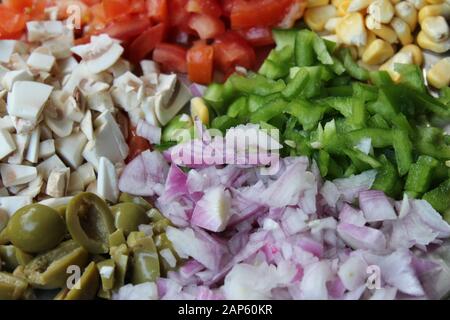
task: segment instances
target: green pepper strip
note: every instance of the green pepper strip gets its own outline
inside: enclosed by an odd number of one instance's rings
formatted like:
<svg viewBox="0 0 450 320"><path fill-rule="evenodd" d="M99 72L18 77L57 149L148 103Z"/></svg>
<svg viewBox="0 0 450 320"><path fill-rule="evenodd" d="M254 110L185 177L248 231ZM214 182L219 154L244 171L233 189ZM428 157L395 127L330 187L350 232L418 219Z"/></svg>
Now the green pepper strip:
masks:
<svg viewBox="0 0 450 320"><path fill-rule="evenodd" d="M369 79L369 72L365 69L361 67L354 61L348 48L341 48L338 53L343 63L345 68L350 75L355 78L362 81L365 81Z"/></svg>
<svg viewBox="0 0 450 320"><path fill-rule="evenodd" d="M450 209L450 179L440 184L440 185L436 188L426 193L422 198L427 201L432 205L434 209L442 213L444 213Z"/></svg>
<svg viewBox="0 0 450 320"><path fill-rule="evenodd" d="M411 165L411 167L407 177L405 186L405 190L420 193L426 192L429 188L433 174L434 169L439 165L439 161L429 156L421 155L415 164Z"/></svg>

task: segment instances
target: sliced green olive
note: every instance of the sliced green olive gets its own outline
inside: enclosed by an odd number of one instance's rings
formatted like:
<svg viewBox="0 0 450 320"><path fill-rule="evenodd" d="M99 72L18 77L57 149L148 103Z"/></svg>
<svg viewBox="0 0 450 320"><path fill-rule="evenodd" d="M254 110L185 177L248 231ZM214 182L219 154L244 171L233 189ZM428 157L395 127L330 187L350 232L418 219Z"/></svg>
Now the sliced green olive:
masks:
<svg viewBox="0 0 450 320"><path fill-rule="evenodd" d="M160 275L160 267L157 249L152 238L146 236L141 232L134 232L130 234L127 242L133 253L131 276L132 284L138 284L146 282L154 282Z"/></svg>
<svg viewBox="0 0 450 320"><path fill-rule="evenodd" d="M111 256L114 261L115 265L115 270L114 289L117 289L123 286L125 281L125 277L128 269L129 257L129 252L128 248L126 244L119 245L121 246L111 248Z"/></svg>
<svg viewBox="0 0 450 320"><path fill-rule="evenodd" d="M69 291L69 289L68 288L64 288L60 290L54 298L54 300L64 300L67 295Z"/></svg>
<svg viewBox="0 0 450 320"><path fill-rule="evenodd" d="M100 288L98 292L97 297L98 297L102 299L111 300L112 296L112 291L110 290L105 290L102 288Z"/></svg>
<svg viewBox="0 0 450 320"><path fill-rule="evenodd" d="M39 204L32 204L19 209L11 218L5 231L6 236L13 245L28 253L37 253L46 251L55 247L63 240L66 230L64 221L55 209Z"/></svg>
<svg viewBox="0 0 450 320"><path fill-rule="evenodd" d="M16 254L16 248L12 245L4 245L0 246L0 259L2 263L2 270L13 271L19 264Z"/></svg>
<svg viewBox="0 0 450 320"><path fill-rule="evenodd" d="M162 233L155 236L154 240L158 252L160 264L161 275L166 276L169 271L175 270L181 259L177 254L173 247L172 243L167 237L166 233ZM165 250L169 250L175 260L174 262L168 260L162 253Z"/></svg>
<svg viewBox="0 0 450 320"><path fill-rule="evenodd" d="M172 226L172 223L166 218L162 218L164 219L161 219L152 224L153 228L153 233L156 235L163 233L165 233L166 230L168 226Z"/></svg>
<svg viewBox="0 0 450 320"><path fill-rule="evenodd" d="M93 193L81 193L76 196L69 202L66 213L66 219L67 227L73 239L91 253L96 254L103 254L109 252L109 235L115 230L114 225L114 220L111 212L106 202Z"/></svg>
<svg viewBox="0 0 450 320"><path fill-rule="evenodd" d="M138 196L133 196L127 193L122 193L119 198L119 202L124 203L133 203L142 206L146 211L151 209L153 208L151 204L143 198Z"/></svg>
<svg viewBox="0 0 450 320"><path fill-rule="evenodd" d="M1 209L0 210L0 232L4 230L5 229L7 225L9 220L9 216L7 212L5 210Z"/></svg>
<svg viewBox="0 0 450 320"><path fill-rule="evenodd" d="M101 262L97 264L97 266L100 276L102 285L102 289L106 291L110 290L114 288L115 270L116 267L113 259L109 259Z"/></svg>
<svg viewBox="0 0 450 320"><path fill-rule="evenodd" d="M145 209L141 206L131 202L124 202L111 207L111 210L114 216L115 224L116 228L123 230L124 234L127 235L131 232L138 230L139 225L146 224L150 223L150 219L147 215Z"/></svg>
<svg viewBox="0 0 450 320"><path fill-rule="evenodd" d="M58 247L46 253L37 256L25 266L24 272L31 285L37 288L50 289L62 288L66 286L66 280L71 275L67 272L69 266L77 266L81 269L88 263L88 252L76 242L73 239L60 244Z"/></svg>
<svg viewBox="0 0 450 320"><path fill-rule="evenodd" d="M118 229L109 236L109 242L110 248L117 247L123 244L126 244L126 240L122 230L120 229Z"/></svg>
<svg viewBox="0 0 450 320"><path fill-rule="evenodd" d="M15 253L17 261L18 262L20 266L24 266L28 264L33 258L33 256L25 252L18 248L15 248Z"/></svg>
<svg viewBox="0 0 450 320"><path fill-rule="evenodd" d="M154 223L160 220L165 219L166 219L159 211L159 210L153 208L147 212L148 217L151 219L152 223Z"/></svg>
<svg viewBox="0 0 450 320"><path fill-rule="evenodd" d="M16 300L25 298L26 292L27 294L28 285L27 281L21 278L15 276L11 274L3 272L0 272L0 300Z"/></svg>
<svg viewBox="0 0 450 320"><path fill-rule="evenodd" d="M86 268L83 273L81 277L77 282L73 288L68 292L64 298L64 300L90 300L94 299L97 294L99 287L99 275L96 264L95 262L91 262Z"/></svg>

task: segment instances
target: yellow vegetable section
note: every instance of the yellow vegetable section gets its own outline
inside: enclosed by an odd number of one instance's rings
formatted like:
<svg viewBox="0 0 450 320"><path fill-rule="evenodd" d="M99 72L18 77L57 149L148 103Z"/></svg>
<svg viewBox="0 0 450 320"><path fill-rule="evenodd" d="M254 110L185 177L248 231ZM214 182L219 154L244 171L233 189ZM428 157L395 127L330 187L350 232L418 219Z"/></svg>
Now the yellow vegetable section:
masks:
<svg viewBox="0 0 450 320"><path fill-rule="evenodd" d="M351 48L352 52L357 52L358 63L363 66L372 70L380 69L388 71L393 80L398 80L398 75L394 70L394 63L413 63L419 66L423 64L423 53L427 52L439 54L444 54L450 51L450 30L448 22L450 18L450 2L445 0L334 0L330 1L320 0L309 0L305 14L304 20L308 27L314 31L318 32L326 39L336 41L338 45ZM428 70L429 84L437 88L442 88L447 82L443 75L449 63L446 59L437 63Z"/></svg>

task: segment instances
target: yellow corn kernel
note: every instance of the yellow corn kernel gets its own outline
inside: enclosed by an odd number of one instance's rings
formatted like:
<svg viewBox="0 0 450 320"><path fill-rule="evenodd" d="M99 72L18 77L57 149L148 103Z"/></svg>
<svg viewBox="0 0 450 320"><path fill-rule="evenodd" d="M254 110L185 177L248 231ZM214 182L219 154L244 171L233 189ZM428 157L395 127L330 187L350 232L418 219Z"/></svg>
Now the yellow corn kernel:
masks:
<svg viewBox="0 0 450 320"><path fill-rule="evenodd" d="M351 0L347 9L348 14L349 13L352 12L356 12L365 9L371 4L372 0Z"/></svg>
<svg viewBox="0 0 450 320"><path fill-rule="evenodd" d="M446 1L444 0L427 0L425 1L429 4L440 4Z"/></svg>
<svg viewBox="0 0 450 320"><path fill-rule="evenodd" d="M331 4L337 8L339 5L341 3L346 0L331 0Z"/></svg>
<svg viewBox="0 0 450 320"><path fill-rule="evenodd" d="M365 63L361 60L358 60L357 62L359 66L360 66L369 71L378 71L379 69L379 65L372 65Z"/></svg>
<svg viewBox="0 0 450 320"><path fill-rule="evenodd" d="M308 0L307 3L307 8L317 7L327 5L329 4L329 0Z"/></svg>
<svg viewBox="0 0 450 320"><path fill-rule="evenodd" d="M400 74L394 70L395 65L396 63L405 64L412 64L413 62L413 57L411 53L407 52L399 52L396 54L386 62L382 65L380 66L380 70L385 71L387 71L390 75L393 81L398 82L400 79Z"/></svg>
<svg viewBox="0 0 450 320"><path fill-rule="evenodd" d="M208 125L209 123L209 111L205 103L202 98L198 97L195 97L191 99L191 107L190 105L191 112L191 116L194 121L197 119L201 121L203 124Z"/></svg>
<svg viewBox="0 0 450 320"><path fill-rule="evenodd" d="M441 16L436 16L434 17L427 17L422 21L421 26L422 29L429 38L436 42L439 42L447 40L449 36L449 27L447 21Z"/></svg>
<svg viewBox="0 0 450 320"><path fill-rule="evenodd" d="M370 21L368 23L367 18L369 18L370 19L370 15L366 17L366 25L368 28L370 30L378 37L392 44L398 42L397 34L396 33L390 26L384 25L382 24L377 26L377 25L373 26Z"/></svg>
<svg viewBox="0 0 450 320"><path fill-rule="evenodd" d="M402 1L395 5L395 12L396 16L400 18L404 21L409 25L411 31L412 31L416 28L417 24L417 10L414 6L414 5L409 2L405 1Z"/></svg>
<svg viewBox="0 0 450 320"><path fill-rule="evenodd" d="M380 39L377 39L371 43L364 52L362 56L362 61L367 64L372 65L377 65L383 63L394 55L394 50L390 43Z"/></svg>
<svg viewBox="0 0 450 320"><path fill-rule="evenodd" d="M358 12L353 12L355 13L350 13L343 17L341 21L337 24L336 29L336 33L341 42L347 45L353 45L358 46L365 45L367 40L367 34L366 29L364 25L364 20L362 14Z"/></svg>
<svg viewBox="0 0 450 320"><path fill-rule="evenodd" d="M340 39L335 34L331 34L329 35L325 35L321 36L321 38L332 42L335 42L339 48L340 44Z"/></svg>
<svg viewBox="0 0 450 320"><path fill-rule="evenodd" d="M423 54L422 50L416 45L414 44L410 44L403 47L403 48L398 51L401 53L408 53L412 55L413 59L413 63L419 66L421 66L423 63Z"/></svg>
<svg viewBox="0 0 450 320"><path fill-rule="evenodd" d="M342 17L335 17L330 19L326 22L326 23L324 27L325 30L331 33L335 33L336 31L337 24L342 20Z"/></svg>
<svg viewBox="0 0 450 320"><path fill-rule="evenodd" d="M410 27L409 26L406 22L401 19L397 17L396 17L394 18L393 18L390 25L394 30L396 32L397 36L400 41L402 45L406 45L412 43L414 39L413 38Z"/></svg>
<svg viewBox="0 0 450 320"><path fill-rule="evenodd" d="M437 4L424 6L423 8L419 10L418 19L419 23L422 24L422 22L426 17L435 16L442 16L447 19L450 19L450 4L446 3L441 3L443 4Z"/></svg>
<svg viewBox="0 0 450 320"><path fill-rule="evenodd" d="M374 0L369 6L367 10L368 14L372 16L374 20L380 23L384 23L386 24L390 22L394 15L395 11L394 7L393 6L389 0Z"/></svg>
<svg viewBox="0 0 450 320"><path fill-rule="evenodd" d="M429 84L436 88L440 89L446 87L450 85L450 58L448 57L442 59L435 64L427 73L427 80Z"/></svg>
<svg viewBox="0 0 450 320"><path fill-rule="evenodd" d="M314 31L318 32L324 30L325 23L331 18L335 17L337 14L336 8L332 5L327 5L325 6L315 7L307 9L304 16L304 19L309 28L310 28Z"/></svg>
<svg viewBox="0 0 450 320"><path fill-rule="evenodd" d="M436 53L443 53L449 50L450 50L450 40L448 40L441 42L436 42L429 38L424 31L420 31L418 35L416 40L419 46L424 49L427 49Z"/></svg>
<svg viewBox="0 0 450 320"><path fill-rule="evenodd" d="M348 10L348 8L350 4L350 0L343 0L342 3L341 1L337 7L337 15L342 17L346 15Z"/></svg>
<svg viewBox="0 0 450 320"><path fill-rule="evenodd" d="M394 5L395 5L400 2L402 1L400 0L390 0L390 2Z"/></svg>
<svg viewBox="0 0 450 320"><path fill-rule="evenodd" d="M407 1L414 5L414 7L418 10L419 10L428 4L426 2L425 0L405 0Z"/></svg>
<svg viewBox="0 0 450 320"><path fill-rule="evenodd" d="M369 31L367 31L367 38L366 45L364 46L359 46L357 47L358 53L358 57L361 58L364 52L371 43L377 39L375 34L373 32Z"/></svg>

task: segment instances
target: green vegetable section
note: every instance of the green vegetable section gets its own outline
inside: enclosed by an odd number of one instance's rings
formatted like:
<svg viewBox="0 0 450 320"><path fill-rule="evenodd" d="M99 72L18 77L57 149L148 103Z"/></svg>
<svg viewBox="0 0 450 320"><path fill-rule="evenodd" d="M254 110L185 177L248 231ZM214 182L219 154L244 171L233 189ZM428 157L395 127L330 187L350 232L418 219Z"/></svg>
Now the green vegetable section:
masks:
<svg viewBox="0 0 450 320"><path fill-rule="evenodd" d="M374 168L379 171L373 188L384 191L392 197L401 198L405 191L411 197L427 199L436 209L443 213L450 208L449 178L450 140L441 127L450 121L450 88L443 89L438 99L428 94L420 68L414 65L395 65L395 69L401 76L400 82L394 84L387 72L382 71L370 72L357 64L348 48L337 48L336 44L321 38L310 30L273 30L276 45L262 65L258 73L251 72L246 75L232 74L224 84L211 84L204 97L214 117L211 126L222 131L239 124L252 123L259 124L263 127L272 126L279 129L282 137L284 156L308 156L315 159L323 177L330 179L344 177Z"/></svg>

